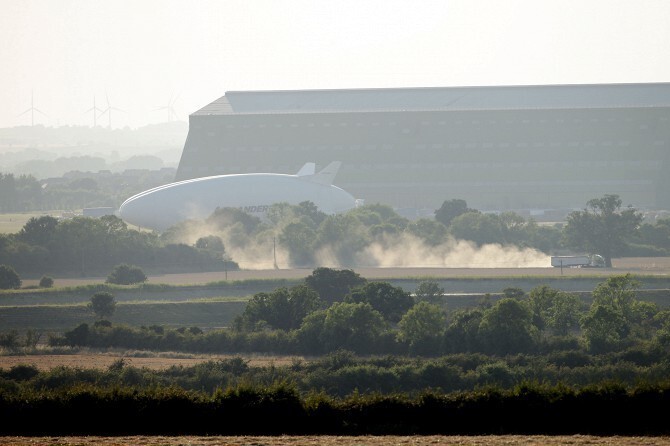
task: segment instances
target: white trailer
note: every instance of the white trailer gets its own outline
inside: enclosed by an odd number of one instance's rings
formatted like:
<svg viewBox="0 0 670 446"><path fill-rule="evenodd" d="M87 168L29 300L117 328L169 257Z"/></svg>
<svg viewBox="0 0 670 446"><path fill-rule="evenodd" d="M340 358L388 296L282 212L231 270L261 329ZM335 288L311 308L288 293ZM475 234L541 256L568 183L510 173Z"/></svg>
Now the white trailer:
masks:
<svg viewBox="0 0 670 446"><path fill-rule="evenodd" d="M601 255L578 255L574 256L551 256L551 265L554 267L574 267L579 268L600 267L604 267L605 263Z"/></svg>

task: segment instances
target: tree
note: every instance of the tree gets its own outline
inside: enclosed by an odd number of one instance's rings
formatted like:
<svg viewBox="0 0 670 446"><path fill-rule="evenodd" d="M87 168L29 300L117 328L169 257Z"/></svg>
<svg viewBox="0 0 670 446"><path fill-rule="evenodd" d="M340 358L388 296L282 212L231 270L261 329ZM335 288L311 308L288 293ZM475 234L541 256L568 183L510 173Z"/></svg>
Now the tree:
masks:
<svg viewBox="0 0 670 446"><path fill-rule="evenodd" d="M448 232L447 228L442 224L430 219L422 218L406 226L406 231L420 238L429 245L436 246L445 242Z"/></svg>
<svg viewBox="0 0 670 446"><path fill-rule="evenodd" d="M314 244L312 245L314 250L325 249L333 256L340 265L352 265L356 263L357 259L356 257L371 241L368 229L359 219L347 213L327 216L319 226L316 234L317 238Z"/></svg>
<svg viewBox="0 0 670 446"><path fill-rule="evenodd" d="M294 222L287 225L282 231L279 237L279 242L287 248L290 261L293 266L301 266L312 265L314 262L314 244L316 237L316 233L308 225L303 222Z"/></svg>
<svg viewBox="0 0 670 446"><path fill-rule="evenodd" d="M399 341L408 343L411 351L416 353L435 354L439 352L440 346L440 342L446 330L446 315L440 306L425 302L419 302L406 313L401 319L398 324L399 331L397 337Z"/></svg>
<svg viewBox="0 0 670 446"><path fill-rule="evenodd" d="M362 286L368 281L352 270L348 269L338 270L324 267L320 267L313 270L312 274L305 278L305 284L318 293L319 297L324 301L330 304L337 301L342 301L349 292L354 288Z"/></svg>
<svg viewBox="0 0 670 446"><path fill-rule="evenodd" d="M612 256L620 255L626 246L626 237L634 233L638 228L642 220L642 215L631 208L621 209L622 202L618 195L606 195L601 198L589 200L584 210L570 213L567 218L567 223L564 230L564 237L567 245L580 249L586 249L595 254L599 254L604 258L606 267L612 267Z"/></svg>
<svg viewBox="0 0 670 446"><path fill-rule="evenodd" d="M639 287L639 283L629 274L619 276L613 276L598 285L593 292L593 301L588 313L581 321L584 336L590 349L597 352L610 350L617 347L647 319L653 318L654 312L646 304L636 300L636 291Z"/></svg>
<svg viewBox="0 0 670 446"><path fill-rule="evenodd" d="M37 218L33 217L28 220L18 234L18 238L24 242L33 245L47 246L54 236L58 222L56 218L49 216L44 216Z"/></svg>
<svg viewBox="0 0 670 446"><path fill-rule="evenodd" d="M147 278L143 271L138 267L131 265L121 264L114 267L113 271L108 275L106 282L109 283L123 285L127 285L146 282Z"/></svg>
<svg viewBox="0 0 670 446"><path fill-rule="evenodd" d="M21 287L22 282L19 276L12 266L2 264L4 265L0 265L0 289L17 289Z"/></svg>
<svg viewBox="0 0 670 446"><path fill-rule="evenodd" d="M98 292L93 295L90 302L88 306L94 313L101 320L112 316L115 310L116 304L115 300L114 295L108 292Z"/></svg>
<svg viewBox="0 0 670 446"><path fill-rule="evenodd" d="M503 354L522 352L530 350L534 344L534 328L532 324L532 315L525 303L513 298L504 298L499 301L491 308L485 311L481 321L479 329L481 338L486 348L490 353Z"/></svg>
<svg viewBox="0 0 670 446"><path fill-rule="evenodd" d="M323 325L322 340L327 350L334 350L339 348L350 349L357 352L370 351L374 343L384 328L384 322L381 314L366 303L352 303L336 302L330 308L326 310Z"/></svg>
<svg viewBox="0 0 670 446"><path fill-rule="evenodd" d="M315 226L317 226L328 216L323 212L319 211L317 207L313 202L309 201L303 201L298 204L295 209L296 213L299 217L304 217L308 218L312 221Z"/></svg>
<svg viewBox="0 0 670 446"><path fill-rule="evenodd" d="M463 214L470 212L479 213L477 210L468 208L465 200L459 199L445 200L441 207L435 211L435 219L441 223L448 227L455 218Z"/></svg>
<svg viewBox="0 0 670 446"><path fill-rule="evenodd" d="M352 303L366 303L370 304L372 308L381 313L385 320L392 322L397 323L401 318L413 305L413 300L410 294L399 287L395 287L386 282L370 282L363 286L352 290L345 298L345 302Z"/></svg>
<svg viewBox="0 0 670 446"><path fill-rule="evenodd" d="M54 279L52 277L44 275L40 278L39 285L40 288L49 288L53 287L54 283Z"/></svg>
<svg viewBox="0 0 670 446"><path fill-rule="evenodd" d="M235 322L236 328L244 330L256 330L266 325L275 329L286 330L297 329L307 315L319 308L320 301L317 293L303 284L290 289L280 288L270 293L257 293L248 302L244 312Z"/></svg>
<svg viewBox="0 0 670 446"><path fill-rule="evenodd" d="M577 296L544 285L532 289L529 294L529 306L533 315L533 324L540 330L551 329L556 335L566 336L571 328L578 326L582 305Z"/></svg>
<svg viewBox="0 0 670 446"><path fill-rule="evenodd" d="M214 252L221 255L225 254L225 247L223 241L219 236L209 235L198 239L195 244L196 248L200 249Z"/></svg>
<svg viewBox="0 0 670 446"><path fill-rule="evenodd" d="M479 350L481 343L479 333L479 329L484 313L483 308L473 308L471 309L464 309L456 311L451 317L451 321L447 329L445 337L445 344L449 352L471 352Z"/></svg>
<svg viewBox="0 0 670 446"><path fill-rule="evenodd" d="M457 239L470 240L480 245L491 243L500 243L504 242L502 225L497 216L492 214L485 214L468 212L457 217L453 220L450 227L450 231L453 237Z"/></svg>
<svg viewBox="0 0 670 446"><path fill-rule="evenodd" d="M414 293L417 301L425 301L429 303L438 304L443 302L443 296L445 292L444 288L440 287L438 283L433 281L421 281L417 287Z"/></svg>

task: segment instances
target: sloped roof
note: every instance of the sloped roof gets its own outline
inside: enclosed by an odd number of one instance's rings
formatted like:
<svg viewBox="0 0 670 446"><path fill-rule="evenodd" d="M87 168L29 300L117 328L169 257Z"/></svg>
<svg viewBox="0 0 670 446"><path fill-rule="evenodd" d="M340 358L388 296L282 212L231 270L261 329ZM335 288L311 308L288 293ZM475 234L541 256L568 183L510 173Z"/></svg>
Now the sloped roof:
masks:
<svg viewBox="0 0 670 446"><path fill-rule="evenodd" d="M647 83L643 84L606 84L474 87L367 89L261 91L232 91L192 114L194 115L305 113L385 111L520 109L582 108L652 107L670 107L670 83Z"/></svg>

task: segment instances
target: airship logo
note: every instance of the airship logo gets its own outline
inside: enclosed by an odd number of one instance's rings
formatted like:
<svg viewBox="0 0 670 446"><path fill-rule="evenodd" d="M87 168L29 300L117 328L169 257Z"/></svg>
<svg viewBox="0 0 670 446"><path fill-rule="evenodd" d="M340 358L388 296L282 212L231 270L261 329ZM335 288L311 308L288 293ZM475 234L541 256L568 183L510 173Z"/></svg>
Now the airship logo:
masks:
<svg viewBox="0 0 670 446"><path fill-rule="evenodd" d="M224 175L199 178L164 185L145 191L127 199L119 209L120 218L131 224L162 231L180 222L190 219L205 219L218 208L232 207L241 209L248 213L265 214L272 204L284 202L294 205L304 201L311 201L323 212L330 214L345 212L355 207L356 199L347 192L331 184L342 163L333 162L319 172L315 174L315 163L306 163L296 175L269 173L259 173Z"/></svg>

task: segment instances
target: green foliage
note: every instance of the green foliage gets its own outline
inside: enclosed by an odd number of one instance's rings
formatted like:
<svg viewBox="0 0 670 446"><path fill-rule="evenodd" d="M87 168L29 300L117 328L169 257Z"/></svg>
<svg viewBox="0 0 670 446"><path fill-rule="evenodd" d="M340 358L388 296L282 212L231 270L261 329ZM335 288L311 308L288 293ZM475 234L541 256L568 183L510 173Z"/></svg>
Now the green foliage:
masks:
<svg viewBox="0 0 670 446"><path fill-rule="evenodd" d="M441 341L446 329L446 315L441 307L422 301L417 304L408 311L401 319L398 324L398 340L408 344L412 352L417 353L437 355L441 350Z"/></svg>
<svg viewBox="0 0 670 446"><path fill-rule="evenodd" d="M18 349L19 345L20 345L18 332L15 330L11 330L6 332L0 333L0 347L2 347L13 351L14 350Z"/></svg>
<svg viewBox="0 0 670 446"><path fill-rule="evenodd" d="M531 351L535 344L535 331L532 322L532 315L526 304L515 299L505 298L499 301L492 307L484 312L479 329L479 335L486 351L497 354L501 354Z"/></svg>
<svg viewBox="0 0 670 446"><path fill-rule="evenodd" d="M346 296L345 301L351 303L366 303L370 304L372 308L379 312L387 321L397 323L401 318L413 305L413 300L410 294L399 287L395 287L386 282L370 282L360 287L354 289Z"/></svg>
<svg viewBox="0 0 670 446"><path fill-rule="evenodd" d="M508 287L504 289L503 290L503 296L506 298L520 299L524 297L526 292L522 289L517 287Z"/></svg>
<svg viewBox="0 0 670 446"><path fill-rule="evenodd" d="M244 312L235 322L235 326L241 330L257 330L266 326L276 329L285 330L297 329L308 314L318 309L320 305L320 301L316 292L306 286L302 285L290 289L279 288L270 293L257 293L248 302Z"/></svg>
<svg viewBox="0 0 670 446"><path fill-rule="evenodd" d="M477 210L468 208L465 200L459 199L452 199L450 200L445 200L439 209L435 210L435 219L439 222L448 227L450 226L453 220L461 215L469 212L472 213L477 213Z"/></svg>
<svg viewBox="0 0 670 446"><path fill-rule="evenodd" d="M445 336L445 340L448 352L468 352L479 351L482 343L480 339L479 330L484 313L483 308L474 308L457 311L451 315L451 320Z"/></svg>
<svg viewBox="0 0 670 446"><path fill-rule="evenodd" d="M423 301L430 303L436 304L440 304L444 302L443 296L446 290L436 282L432 281L421 281L415 290L414 293L416 300L420 302Z"/></svg>
<svg viewBox="0 0 670 446"><path fill-rule="evenodd" d="M533 316L533 323L539 330L543 331L547 329L551 330L555 335L564 336L572 329L578 327L581 311L582 304L577 296L543 285L535 288L529 292L529 306Z"/></svg>
<svg viewBox="0 0 670 446"><path fill-rule="evenodd" d="M192 246L171 244L168 237L160 238L153 233L130 230L124 222L115 216L109 215L98 219L83 217L59 220L46 216L29 220L19 233L8 236L0 236L0 263L10 262L17 271L36 274L45 271L70 274L75 273L86 275L107 273L115 264L132 263L143 267L148 266L162 270L220 270L238 268L234 262L228 261L224 264L221 254L213 250L198 249Z"/></svg>
<svg viewBox="0 0 670 446"><path fill-rule="evenodd" d="M495 359L482 355L453 355L426 360L401 357L358 357L342 350L307 364L280 366L251 366L240 357L160 370L138 369L122 358L105 370L58 367L44 372L24 364L0 371L1 402L3 409L2 435L153 435L214 434L238 435L321 434L356 435L476 434L515 433L630 435L666 434L670 387L667 381L667 358L657 353L627 350L623 355L584 356L576 352L563 352L560 368L541 357L522 355ZM622 358L638 357L651 365L636 365Z"/></svg>
<svg viewBox="0 0 670 446"><path fill-rule="evenodd" d="M212 251L222 256L225 252L225 247L223 241L219 236L209 235L198 239L195 244L196 248L208 251Z"/></svg>
<svg viewBox="0 0 670 446"><path fill-rule="evenodd" d="M237 226L242 228L245 235L250 235L258 228L261 223L259 218L246 213L238 208L217 208L211 216L207 218L206 223L220 230Z"/></svg>
<svg viewBox="0 0 670 446"><path fill-rule="evenodd" d="M12 266L2 264L0 267L0 289L17 289L21 287L22 282L18 274Z"/></svg>
<svg viewBox="0 0 670 446"><path fill-rule="evenodd" d="M134 265L120 264L121 265L116 265L105 281L108 283L123 285L128 285L146 282L147 278L142 269Z"/></svg>
<svg viewBox="0 0 670 446"><path fill-rule="evenodd" d="M53 287L54 283L54 279L52 277L48 276L45 275L40 278L39 285L40 288L49 288Z"/></svg>
<svg viewBox="0 0 670 446"><path fill-rule="evenodd" d="M589 311L582 321L582 327L586 341L592 351L608 351L617 347L628 338L629 334L645 320L653 317L654 310L640 304L635 295L640 284L629 274L621 276L613 276L598 285L593 292L593 301Z"/></svg>
<svg viewBox="0 0 670 446"><path fill-rule="evenodd" d="M22 241L31 245L38 245L47 246L53 239L56 233L56 229L58 225L58 221L56 218L49 216L44 216L37 218L31 217L18 234L18 238Z"/></svg>
<svg viewBox="0 0 670 446"><path fill-rule="evenodd" d="M115 300L114 295L108 292L98 292L93 295L89 304L89 307L99 319L104 319L112 316L115 310L116 304Z"/></svg>
<svg viewBox="0 0 670 446"><path fill-rule="evenodd" d="M16 176L13 174L4 174L0 173L0 212L11 212L32 210L38 208L41 203L42 190L38 181L31 175L22 175Z"/></svg>
<svg viewBox="0 0 670 446"><path fill-rule="evenodd" d="M314 264L315 244L317 233L304 222L293 222L285 226L279 237L279 242L287 248L292 266L308 266Z"/></svg>
<svg viewBox="0 0 670 446"><path fill-rule="evenodd" d="M347 269L339 270L323 267L319 267L312 271L310 275L305 278L305 284L312 289L317 292L319 296L324 302L331 303L344 300L345 296L354 288L362 286L366 284L367 280L352 270Z"/></svg>
<svg viewBox="0 0 670 446"><path fill-rule="evenodd" d="M316 311L306 317L296 334L296 338L302 350L306 353L319 353L333 351L339 349L346 349L358 352L371 351L374 347L375 343L383 331L385 325L382 316L367 303L352 303L336 302L326 310Z"/></svg>
<svg viewBox="0 0 670 446"><path fill-rule="evenodd" d="M564 230L564 235L566 244L581 250L585 249L591 252L602 255L605 260L606 267L612 267L611 258L621 254L625 248L627 238L636 232L642 220L642 215L632 208L621 209L622 202L618 195L605 195L604 197L590 200L587 204L587 209L570 213L567 218L567 223Z"/></svg>
<svg viewBox="0 0 670 446"><path fill-rule="evenodd" d="M415 221L407 225L406 232L417 236L427 244L431 246L436 246L446 241L448 233L447 228L442 224L433 220L424 218Z"/></svg>

